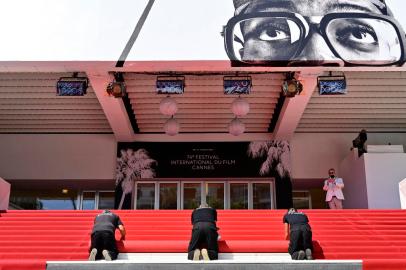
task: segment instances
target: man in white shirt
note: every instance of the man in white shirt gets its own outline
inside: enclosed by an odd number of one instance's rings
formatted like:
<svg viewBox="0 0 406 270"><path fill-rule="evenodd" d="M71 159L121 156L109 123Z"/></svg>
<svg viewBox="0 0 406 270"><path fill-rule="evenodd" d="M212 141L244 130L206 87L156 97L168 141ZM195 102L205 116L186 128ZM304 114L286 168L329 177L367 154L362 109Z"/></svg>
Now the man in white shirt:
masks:
<svg viewBox="0 0 406 270"><path fill-rule="evenodd" d="M329 178L324 181L324 183L323 190L326 191L326 202L328 202L330 209L343 209L342 202L344 198L342 190L344 187L344 183L342 178L337 178L335 175L335 168L330 168L328 174L329 172Z"/></svg>

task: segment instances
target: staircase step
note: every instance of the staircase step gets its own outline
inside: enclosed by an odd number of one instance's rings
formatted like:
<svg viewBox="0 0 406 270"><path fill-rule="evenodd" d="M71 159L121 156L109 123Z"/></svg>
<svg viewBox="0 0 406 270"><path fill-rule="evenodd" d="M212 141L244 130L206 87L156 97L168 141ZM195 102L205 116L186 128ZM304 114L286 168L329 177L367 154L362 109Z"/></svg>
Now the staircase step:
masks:
<svg viewBox="0 0 406 270"><path fill-rule="evenodd" d="M317 261L326 262L326 259L364 259L364 270L379 270L386 269L397 270L406 270L404 255L406 251L406 211L398 210L304 210L309 217L313 232L313 238L316 242L314 254ZM0 269L45 270L45 260L82 260L86 265L91 230L94 218L99 211L81 211L49 210L33 211L20 210L0 213ZM120 244L129 248L131 240L136 245L132 248L139 252L146 248L150 252L181 252L184 257L191 230L190 218L191 210L145 210L129 211L117 211L126 226L128 234L125 242ZM285 210L218 210L218 217L221 237L220 248L229 252L238 249L248 252L253 249L259 252L267 252L274 243L281 242L273 247L275 252L287 250L287 242L283 240L284 232L282 221ZM186 262L185 267L199 265L206 269L206 264ZM121 267L131 267L126 264Z"/></svg>
<svg viewBox="0 0 406 270"><path fill-rule="evenodd" d="M131 270L148 270L152 269L157 270L239 270L267 270L271 269L276 270L292 270L296 269L307 270L317 270L321 269L332 270L362 270L362 261L296 261L277 261L265 263L257 262L248 262L248 263L223 260L218 261L202 262L170 262L166 263L146 262L130 262L116 261L107 263L91 262L47 262L47 270L88 270L92 269L97 270L108 270L112 269Z"/></svg>

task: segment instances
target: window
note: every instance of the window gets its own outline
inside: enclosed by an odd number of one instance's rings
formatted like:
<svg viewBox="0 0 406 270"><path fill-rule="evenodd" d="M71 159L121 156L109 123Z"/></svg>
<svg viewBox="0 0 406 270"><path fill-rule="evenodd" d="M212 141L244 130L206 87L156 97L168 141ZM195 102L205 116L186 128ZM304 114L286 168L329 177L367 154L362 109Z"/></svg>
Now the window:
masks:
<svg viewBox="0 0 406 270"><path fill-rule="evenodd" d="M98 209L114 209L115 193L110 191L100 191L99 194L99 198Z"/></svg>
<svg viewBox="0 0 406 270"><path fill-rule="evenodd" d="M15 208L29 210L76 210L79 208L77 191L73 190L64 190L64 192L61 190L21 190L13 191L12 189L10 197L10 203L14 205Z"/></svg>
<svg viewBox="0 0 406 270"><path fill-rule="evenodd" d="M155 183L137 183L137 190L136 209L155 209Z"/></svg>
<svg viewBox="0 0 406 270"><path fill-rule="evenodd" d="M230 183L230 209L248 209L248 183Z"/></svg>
<svg viewBox="0 0 406 270"><path fill-rule="evenodd" d="M160 183L159 188L159 209L178 209L178 184L176 183Z"/></svg>
<svg viewBox="0 0 406 270"><path fill-rule="evenodd" d="M94 191L84 191L82 194L82 210L92 210L96 209L96 192Z"/></svg>
<svg viewBox="0 0 406 270"><path fill-rule="evenodd" d="M272 207L271 192L271 188L270 183L253 183L253 209L271 209Z"/></svg>
<svg viewBox="0 0 406 270"><path fill-rule="evenodd" d="M224 183L206 183L206 201L208 205L214 208L219 209L224 209Z"/></svg>
<svg viewBox="0 0 406 270"><path fill-rule="evenodd" d="M197 183L183 183L183 209L194 209L198 207L201 203L201 183L199 182Z"/></svg>
<svg viewBox="0 0 406 270"><path fill-rule="evenodd" d="M150 181L136 182L136 192L134 195L134 201L135 209L196 209L201 203L205 202L212 207L218 209L270 209L274 208L274 184L271 179L265 180L261 180L252 181L212 181L193 181L189 180L183 181Z"/></svg>
<svg viewBox="0 0 406 270"><path fill-rule="evenodd" d="M298 209L310 209L312 208L311 203L311 197L309 191L293 191L293 206Z"/></svg>

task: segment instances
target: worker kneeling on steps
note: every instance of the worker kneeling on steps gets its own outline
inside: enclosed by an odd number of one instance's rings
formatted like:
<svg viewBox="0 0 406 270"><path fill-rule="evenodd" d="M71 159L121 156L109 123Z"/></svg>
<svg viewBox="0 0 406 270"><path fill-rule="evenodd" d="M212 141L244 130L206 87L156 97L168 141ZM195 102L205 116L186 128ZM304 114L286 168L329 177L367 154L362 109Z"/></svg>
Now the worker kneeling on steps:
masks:
<svg viewBox="0 0 406 270"><path fill-rule="evenodd" d="M283 218L283 222L285 225L285 237L288 241L290 238L289 248L288 250L290 255L293 260L302 260L306 259L309 260L313 260L312 252L313 248L312 241L312 233L308 218L304 213L299 212L294 208L290 208Z"/></svg>
<svg viewBox="0 0 406 270"><path fill-rule="evenodd" d="M89 260L94 261L94 260L103 258L107 261L115 260L118 255L118 250L116 245L115 234L115 230L118 229L121 234L121 240L125 239L126 232L123 224L118 215L113 213L108 210L104 210L104 211L96 216L91 236L91 246L90 251Z"/></svg>
<svg viewBox="0 0 406 270"><path fill-rule="evenodd" d="M188 260L199 260L203 257L203 260L218 260L218 235L216 223L217 219L217 211L206 204L201 204L199 208L195 209L192 214L191 220L193 225L192 236L189 244L188 251Z"/></svg>

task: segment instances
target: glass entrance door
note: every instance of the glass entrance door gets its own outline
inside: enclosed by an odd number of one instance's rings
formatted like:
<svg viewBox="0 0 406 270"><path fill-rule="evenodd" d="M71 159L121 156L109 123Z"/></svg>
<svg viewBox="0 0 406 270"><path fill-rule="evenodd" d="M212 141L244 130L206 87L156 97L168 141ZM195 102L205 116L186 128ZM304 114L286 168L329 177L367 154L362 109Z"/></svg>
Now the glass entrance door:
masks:
<svg viewBox="0 0 406 270"><path fill-rule="evenodd" d="M92 210L96 209L96 200L97 196L96 195L96 191L84 191L82 194L82 200L81 209L84 210Z"/></svg>
<svg viewBox="0 0 406 270"><path fill-rule="evenodd" d="M115 195L114 191L82 191L80 198L80 209L83 210L104 209L114 209L114 203Z"/></svg>
<svg viewBox="0 0 406 270"><path fill-rule="evenodd" d="M197 208L201 204L202 196L202 183L200 182L193 182L191 183L183 183L182 188L182 192L183 196L182 205L183 209L193 209Z"/></svg>
<svg viewBox="0 0 406 270"><path fill-rule="evenodd" d="M230 209L248 209L248 204L249 200L248 195L249 197L249 193L248 189L249 185L248 183L230 183L229 186L229 201Z"/></svg>
<svg viewBox="0 0 406 270"><path fill-rule="evenodd" d="M155 209L155 183L137 183L137 189L136 187L137 192L136 197L136 209Z"/></svg>
<svg viewBox="0 0 406 270"><path fill-rule="evenodd" d="M269 209L273 208L272 205L272 196L270 183L254 183L252 184L253 196L253 209Z"/></svg>
<svg viewBox="0 0 406 270"><path fill-rule="evenodd" d="M210 183L206 183L206 201L208 205L216 209L224 209L224 203L225 195L224 197L225 191L225 187L224 189L225 183L223 182L214 182Z"/></svg>
<svg viewBox="0 0 406 270"><path fill-rule="evenodd" d="M178 188L178 184L177 182L175 183L159 183L159 209L179 209L179 199Z"/></svg>
<svg viewBox="0 0 406 270"><path fill-rule="evenodd" d="M101 191L99 192L98 209L114 209L114 207L115 193L112 191Z"/></svg>
<svg viewBox="0 0 406 270"><path fill-rule="evenodd" d="M274 184L272 180L244 181L189 181L169 181L137 182L135 190L137 191L134 200L134 209L196 209L200 204L205 202L212 207L219 209L272 209L275 207L274 198Z"/></svg>

